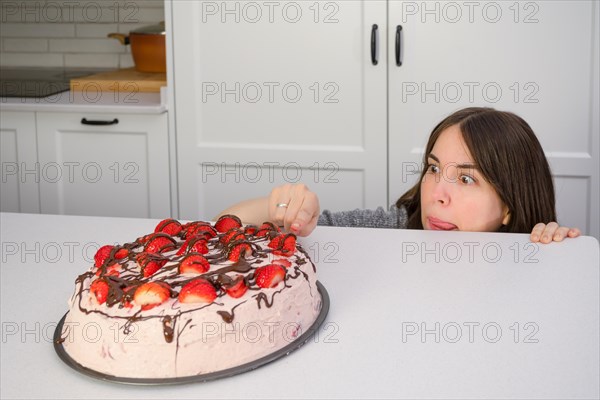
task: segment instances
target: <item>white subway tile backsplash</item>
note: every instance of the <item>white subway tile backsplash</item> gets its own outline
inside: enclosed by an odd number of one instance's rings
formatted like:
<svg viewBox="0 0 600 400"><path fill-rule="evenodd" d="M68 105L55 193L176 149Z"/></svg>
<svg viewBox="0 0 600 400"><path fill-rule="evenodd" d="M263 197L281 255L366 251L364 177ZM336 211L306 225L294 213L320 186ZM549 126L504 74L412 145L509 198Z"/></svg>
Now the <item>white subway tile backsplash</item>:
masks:
<svg viewBox="0 0 600 400"><path fill-rule="evenodd" d="M164 0L0 0L0 66L28 66L41 67L45 66L126 68L134 65L129 48L122 45L114 39L107 38L108 34L114 32L128 33L140 27L152 25L164 20Z"/></svg>
<svg viewBox="0 0 600 400"><path fill-rule="evenodd" d="M131 54L129 52L128 54L124 54L119 56L119 61L121 68L125 68L134 67L135 65Z"/></svg>
<svg viewBox="0 0 600 400"><path fill-rule="evenodd" d="M41 23L37 24L23 23L21 24L15 23L0 24L0 35L2 38L17 37L21 38L25 37L34 38L63 37L75 37L75 24L61 24Z"/></svg>
<svg viewBox="0 0 600 400"><path fill-rule="evenodd" d="M9 67L20 67L24 66L31 67L63 67L64 63L63 54L43 53L44 54L36 53L13 53L3 52L1 59L2 61L2 66Z"/></svg>
<svg viewBox="0 0 600 400"><path fill-rule="evenodd" d="M91 39L81 38L83 39L49 39L49 48L51 52L60 53L121 53L125 52L125 46L121 45L117 40Z"/></svg>
<svg viewBox="0 0 600 400"><path fill-rule="evenodd" d="M116 3L122 7L130 3L135 3L138 7L143 8L159 8L164 9L164 0L133 0L135 1L129 0L111 0L111 3ZM178 1L189 1L187 0L175 0Z"/></svg>
<svg viewBox="0 0 600 400"><path fill-rule="evenodd" d="M119 56L116 54L104 54L81 53L77 54L67 54L64 56L65 60L65 67L74 67L107 68L120 68L119 61Z"/></svg>
<svg viewBox="0 0 600 400"><path fill-rule="evenodd" d="M156 25L159 23L157 22L155 23L147 23L127 24L119 24L119 33L122 33L127 34L138 29Z"/></svg>
<svg viewBox="0 0 600 400"><path fill-rule="evenodd" d="M88 23L92 24L97 23L118 23L120 20L120 16L123 11L123 9L109 1L105 1L106 4L100 4L97 2L91 3L84 7L76 7L74 11L74 22L79 23Z"/></svg>
<svg viewBox="0 0 600 400"><path fill-rule="evenodd" d="M109 33L118 32L119 28L119 24L76 24L76 37L81 38L106 38Z"/></svg>
<svg viewBox="0 0 600 400"><path fill-rule="evenodd" d="M162 0L137 0L136 3L141 8L159 8L164 10L164 1ZM127 0L121 0L123 3L127 2Z"/></svg>
<svg viewBox="0 0 600 400"><path fill-rule="evenodd" d="M31 38L23 39L12 38L8 38L3 41L3 50L9 52L13 51L20 52L48 52L48 40L46 39Z"/></svg>
<svg viewBox="0 0 600 400"><path fill-rule="evenodd" d="M121 18L120 22L125 23L138 23L155 24L159 22L164 20L164 9L148 8L141 8L141 7L134 10L129 10L126 12L120 12L120 18Z"/></svg>

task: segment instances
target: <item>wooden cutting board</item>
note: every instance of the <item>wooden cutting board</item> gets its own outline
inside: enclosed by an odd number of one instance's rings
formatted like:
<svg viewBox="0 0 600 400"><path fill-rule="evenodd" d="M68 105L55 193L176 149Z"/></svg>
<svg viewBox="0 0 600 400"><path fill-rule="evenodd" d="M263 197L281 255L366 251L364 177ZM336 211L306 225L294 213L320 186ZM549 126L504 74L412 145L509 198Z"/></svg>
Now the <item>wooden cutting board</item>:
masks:
<svg viewBox="0 0 600 400"><path fill-rule="evenodd" d="M88 91L90 90L108 92L115 92L115 91L132 93L139 92L159 92L161 87L167 85L166 78L166 73L148 73L136 71L133 67L119 70L105 72L78 78L70 79L70 91Z"/></svg>

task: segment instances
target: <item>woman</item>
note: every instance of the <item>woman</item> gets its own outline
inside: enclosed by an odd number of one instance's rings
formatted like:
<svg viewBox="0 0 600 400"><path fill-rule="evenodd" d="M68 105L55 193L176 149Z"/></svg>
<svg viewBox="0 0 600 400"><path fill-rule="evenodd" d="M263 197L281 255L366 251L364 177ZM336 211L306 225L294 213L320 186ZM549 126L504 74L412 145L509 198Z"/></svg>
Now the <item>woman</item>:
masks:
<svg viewBox="0 0 600 400"><path fill-rule="evenodd" d="M531 241L547 243L581 235L580 229L561 227L556 223L554 188L549 166L540 144L532 130L524 120L514 114L487 108L467 108L451 114L436 126L429 137L424 156L424 168L417 184L400 198L390 210L359 210L332 213L326 210L321 216L318 197L304 185L286 185L275 188L268 197L245 201L220 213L238 215L244 222L258 224L264 221L272 221L301 236L308 236L317 225L444 230L461 230L465 231L531 233Z"/></svg>

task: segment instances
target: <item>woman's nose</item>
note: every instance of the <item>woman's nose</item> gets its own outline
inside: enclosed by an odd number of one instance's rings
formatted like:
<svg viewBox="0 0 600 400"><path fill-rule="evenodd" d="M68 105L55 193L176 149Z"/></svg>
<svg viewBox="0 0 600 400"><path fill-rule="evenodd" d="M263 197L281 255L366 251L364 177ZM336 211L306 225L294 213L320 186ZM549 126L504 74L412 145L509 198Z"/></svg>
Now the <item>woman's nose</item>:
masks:
<svg viewBox="0 0 600 400"><path fill-rule="evenodd" d="M433 195L435 202L439 203L443 205L449 205L451 197L452 184L447 177L442 174L436 180L434 186Z"/></svg>

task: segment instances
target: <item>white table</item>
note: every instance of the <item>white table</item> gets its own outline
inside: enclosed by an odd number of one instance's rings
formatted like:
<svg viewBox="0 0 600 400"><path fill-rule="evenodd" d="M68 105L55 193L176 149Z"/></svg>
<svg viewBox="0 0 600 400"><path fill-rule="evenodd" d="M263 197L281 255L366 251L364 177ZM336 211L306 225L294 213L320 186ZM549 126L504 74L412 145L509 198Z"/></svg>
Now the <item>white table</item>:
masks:
<svg viewBox="0 0 600 400"><path fill-rule="evenodd" d="M206 383L161 387L130 386L100 382L79 374L61 362L53 350L52 335L57 322L64 315L75 277L86 269L99 244L128 241L152 230L157 220L17 214L0 214L2 252L1 279L1 398L411 398L599 398L599 247L596 238L585 237L549 245L530 245L527 235L332 228L318 228L310 237L300 240L317 262L319 277L331 297L331 309L318 335L294 353L249 373Z"/></svg>

